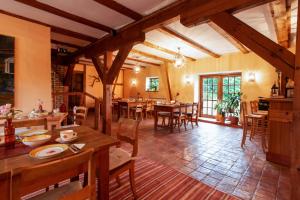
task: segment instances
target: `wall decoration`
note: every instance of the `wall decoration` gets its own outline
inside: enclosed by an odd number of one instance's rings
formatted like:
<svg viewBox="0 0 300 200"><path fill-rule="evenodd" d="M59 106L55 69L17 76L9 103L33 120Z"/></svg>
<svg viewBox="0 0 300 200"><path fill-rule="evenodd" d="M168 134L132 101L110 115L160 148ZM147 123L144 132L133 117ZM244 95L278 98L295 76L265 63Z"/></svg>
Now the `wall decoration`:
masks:
<svg viewBox="0 0 300 200"><path fill-rule="evenodd" d="M14 104L14 71L15 73L14 66L15 61L14 58L14 37L4 36L5 35L0 35L0 105L8 104Z"/></svg>

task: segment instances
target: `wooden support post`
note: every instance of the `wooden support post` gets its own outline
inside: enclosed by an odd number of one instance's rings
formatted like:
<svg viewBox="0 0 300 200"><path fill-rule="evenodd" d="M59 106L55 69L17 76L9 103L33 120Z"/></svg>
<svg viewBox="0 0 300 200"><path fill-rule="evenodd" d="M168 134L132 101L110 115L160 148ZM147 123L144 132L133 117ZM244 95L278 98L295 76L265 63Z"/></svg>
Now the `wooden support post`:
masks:
<svg viewBox="0 0 300 200"><path fill-rule="evenodd" d="M162 83L166 84L167 88L166 88L168 93L168 97L167 99L171 101L173 99L172 94L171 88L170 85L169 73L168 68L168 62L164 62L163 66L162 64L161 67L162 79L164 82Z"/></svg>
<svg viewBox="0 0 300 200"><path fill-rule="evenodd" d="M70 64L72 65L68 66L67 72L64 79L64 86L71 86L72 82L72 76L74 71L75 65L76 64Z"/></svg>
<svg viewBox="0 0 300 200"><path fill-rule="evenodd" d="M291 171L291 184L292 194L291 199L293 200L300 199L300 173L299 169L300 165L300 8L300 1L298 1L298 18L297 23L296 42L296 46L295 69L295 73L294 78L295 82L294 95L293 107L294 109L293 130L291 136L291 156L292 160Z"/></svg>

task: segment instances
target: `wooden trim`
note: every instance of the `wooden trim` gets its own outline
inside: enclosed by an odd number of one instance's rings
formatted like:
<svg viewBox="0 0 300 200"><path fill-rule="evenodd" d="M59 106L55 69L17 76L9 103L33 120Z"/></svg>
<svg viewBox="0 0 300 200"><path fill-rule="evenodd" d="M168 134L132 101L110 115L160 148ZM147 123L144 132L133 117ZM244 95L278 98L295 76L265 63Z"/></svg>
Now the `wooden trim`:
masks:
<svg viewBox="0 0 300 200"><path fill-rule="evenodd" d="M173 55L175 55L173 56L177 55L177 52L172 50L170 50L155 44L148 41L146 41L142 44L144 45L151 48L155 49L159 51L161 51L168 54ZM191 61L195 61L197 60L193 58L188 56L184 55L185 58Z"/></svg>
<svg viewBox="0 0 300 200"><path fill-rule="evenodd" d="M105 32L111 33L113 30L113 29L109 27L99 23L81 17L67 12L52 6L40 2L35 0L16 0L16 1L35 8L42 10L61 17L72 20L73 21L89 26L96 28Z"/></svg>
<svg viewBox="0 0 300 200"><path fill-rule="evenodd" d="M113 0L94 0L94 1L99 3L105 6L122 14L132 19L136 20L140 20L143 16L140 14L128 8L117 2Z"/></svg>
<svg viewBox="0 0 300 200"><path fill-rule="evenodd" d="M56 40L52 39L51 38L51 43L55 44L62 45L74 48L78 49L82 47L82 46L77 45L69 43Z"/></svg>
<svg viewBox="0 0 300 200"><path fill-rule="evenodd" d="M286 48L290 48L290 42L291 22L291 1L287 0L277 0L275 1L270 3L270 7L273 20L276 34L278 43L282 46Z"/></svg>
<svg viewBox="0 0 300 200"><path fill-rule="evenodd" d="M162 62L172 62L174 61L164 58L148 53L138 50L134 49L132 49L131 52L132 53L138 54L146 57L161 61Z"/></svg>
<svg viewBox="0 0 300 200"><path fill-rule="evenodd" d="M280 70L284 74L285 74L289 77L294 77L294 71L295 55L283 47L282 47L260 33L251 27L241 21L235 17L227 13L224 12L210 17L212 21L224 30L231 35L236 38L250 49L268 62L276 68Z"/></svg>
<svg viewBox="0 0 300 200"><path fill-rule="evenodd" d="M158 31L169 36L173 38L178 39L186 44L211 56L216 58L220 57L220 55L215 53L207 48L188 38L179 33L172 30L170 28L162 27L163 28L159 28Z"/></svg>
<svg viewBox="0 0 300 200"><path fill-rule="evenodd" d="M212 22L208 22L208 25L212 28L223 37L228 41L234 46L238 49L243 53L245 54L249 53L249 50L241 43L236 39L230 35L225 31L221 28Z"/></svg>
<svg viewBox="0 0 300 200"><path fill-rule="evenodd" d="M0 9L0 13L14 17L20 19L24 20L41 25L46 26L51 28L51 31L57 33L65 35L79 39L87 41L94 42L98 39L97 38L87 35L76 32L62 28L45 23L32 19L15 14L5 11Z"/></svg>

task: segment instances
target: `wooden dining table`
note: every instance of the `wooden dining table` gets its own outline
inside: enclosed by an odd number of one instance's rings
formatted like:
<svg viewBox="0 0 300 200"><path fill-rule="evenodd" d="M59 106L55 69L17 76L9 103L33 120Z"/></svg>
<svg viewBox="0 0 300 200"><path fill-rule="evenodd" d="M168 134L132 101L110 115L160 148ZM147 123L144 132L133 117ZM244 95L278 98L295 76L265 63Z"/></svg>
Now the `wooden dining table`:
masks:
<svg viewBox="0 0 300 200"><path fill-rule="evenodd" d="M121 117L122 107L123 106L127 108L127 115L129 119L131 117L129 117L130 115L130 108L136 107L138 105L145 105L148 103L145 101L135 101L125 100L122 100L118 101L118 120Z"/></svg>
<svg viewBox="0 0 300 200"><path fill-rule="evenodd" d="M157 130L158 126L158 112L166 112L170 113L170 132L172 133L174 129L173 119L174 117L174 112L178 111L180 108L185 106L190 107L193 105L191 104L183 104L185 105L179 104L155 104L154 107L154 127L155 131Z"/></svg>
<svg viewBox="0 0 300 200"><path fill-rule="evenodd" d="M94 148L94 159L96 162L97 170L98 172L97 199L104 200L109 200L109 147L116 145L120 142L119 141L107 135L102 134L95 130L85 126L80 126L78 127L68 128L69 131L71 129L78 133L78 139L73 143L81 143L85 144L82 150L83 152L85 149ZM46 159L38 159L30 157L29 152L34 148L23 145L22 143L17 143L13 149L7 149L3 146L0 147L0 174L9 172L15 169L22 167L33 167L36 165L64 158L70 156L75 154L68 149L64 152L58 156ZM44 145L58 143L54 140L59 137L59 132L65 129L57 129L48 132L47 134L51 135L51 140Z"/></svg>

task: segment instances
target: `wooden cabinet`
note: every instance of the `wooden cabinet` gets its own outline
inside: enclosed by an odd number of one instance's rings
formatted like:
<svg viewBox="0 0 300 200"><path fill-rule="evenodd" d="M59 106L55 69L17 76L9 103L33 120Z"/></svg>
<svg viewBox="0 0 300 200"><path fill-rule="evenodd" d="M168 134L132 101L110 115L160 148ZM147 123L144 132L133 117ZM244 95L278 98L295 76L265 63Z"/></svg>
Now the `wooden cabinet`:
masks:
<svg viewBox="0 0 300 200"><path fill-rule="evenodd" d="M270 104L269 111L268 145L268 151L265 158L269 161L287 166L291 166L291 134L292 130L293 112L293 99L269 99Z"/></svg>

